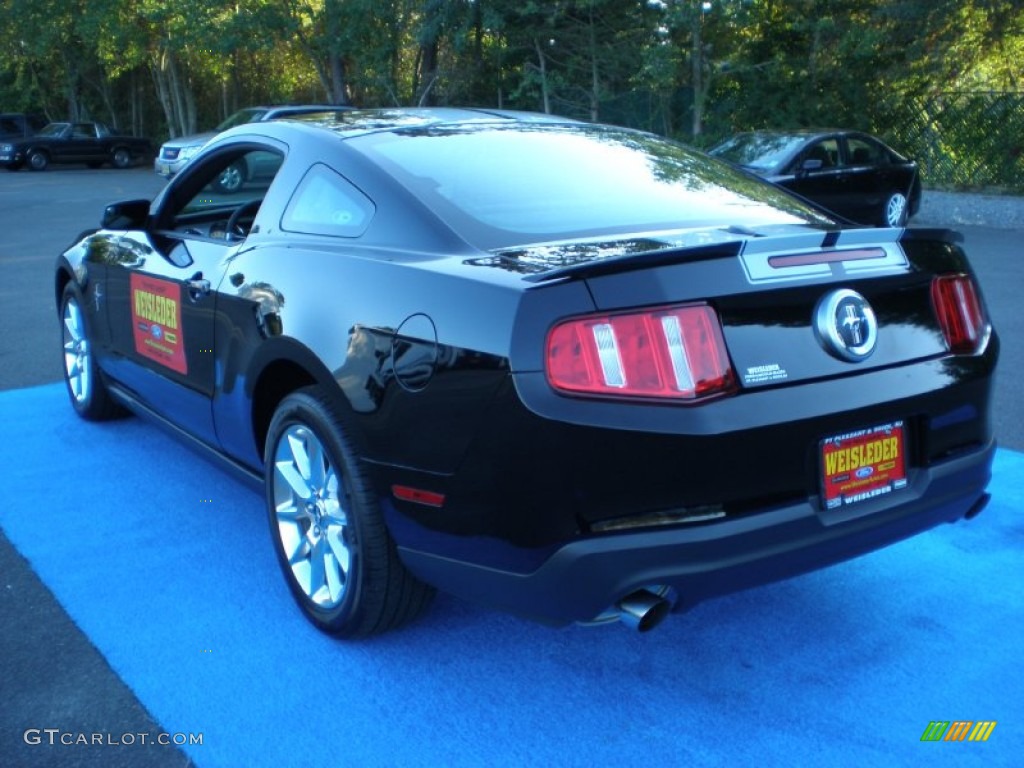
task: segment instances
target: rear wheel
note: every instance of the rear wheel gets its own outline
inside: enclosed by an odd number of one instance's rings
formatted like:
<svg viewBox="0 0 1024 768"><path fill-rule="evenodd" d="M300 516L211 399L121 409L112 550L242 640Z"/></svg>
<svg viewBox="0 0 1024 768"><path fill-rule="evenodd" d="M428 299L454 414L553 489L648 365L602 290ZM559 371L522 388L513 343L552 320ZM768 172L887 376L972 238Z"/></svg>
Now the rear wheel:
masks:
<svg viewBox="0 0 1024 768"><path fill-rule="evenodd" d="M112 156L112 163L115 168L122 169L128 168L131 164L131 154L128 149L122 147L115 150Z"/></svg>
<svg viewBox="0 0 1024 768"><path fill-rule="evenodd" d="M282 401L270 424L265 453L265 487L271 533L278 560L292 594L309 620L324 632L347 637L367 636L401 626L423 612L434 591L413 577L402 564L381 515L377 501L337 411L318 388L310 387L291 394Z"/></svg>
<svg viewBox="0 0 1024 768"><path fill-rule="evenodd" d="M902 227L907 223L908 215L908 202L906 196L900 192L894 192L889 195L883 208L881 225L891 227Z"/></svg>
<svg viewBox="0 0 1024 768"><path fill-rule="evenodd" d="M45 170L49 163L49 159L45 152L38 150L32 150L27 157L27 161L29 166L32 170L39 171Z"/></svg>
<svg viewBox="0 0 1024 768"><path fill-rule="evenodd" d="M121 414L121 409L112 399L96 366L85 318L77 290L69 283L62 294L61 313L64 371L64 379L72 406L81 417L91 420L105 420Z"/></svg>

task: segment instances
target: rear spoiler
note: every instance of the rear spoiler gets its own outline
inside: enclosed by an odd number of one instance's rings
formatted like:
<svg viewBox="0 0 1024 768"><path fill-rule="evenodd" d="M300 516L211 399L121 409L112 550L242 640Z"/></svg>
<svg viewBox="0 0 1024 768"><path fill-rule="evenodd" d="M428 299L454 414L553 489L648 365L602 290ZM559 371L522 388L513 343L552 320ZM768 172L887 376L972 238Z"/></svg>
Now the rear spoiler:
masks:
<svg viewBox="0 0 1024 768"><path fill-rule="evenodd" d="M590 261L554 269L536 274L525 276L524 281L538 283L564 279L583 279L608 274L645 269L681 263L735 257L741 252L744 240L738 240L704 246L676 248L629 254Z"/></svg>
<svg viewBox="0 0 1024 768"><path fill-rule="evenodd" d="M669 265L743 256L752 261L762 261L770 255L791 251L796 253L819 250L856 248L862 246L883 246L884 251L891 251L894 246L884 247L901 241L922 240L957 243L963 240L961 233L945 229L914 229L858 227L848 229L791 233L765 236L755 232L737 228L724 231L736 235L736 239L712 244L628 253L555 268L522 277L525 282L541 283L565 279L585 279L610 274L660 267Z"/></svg>

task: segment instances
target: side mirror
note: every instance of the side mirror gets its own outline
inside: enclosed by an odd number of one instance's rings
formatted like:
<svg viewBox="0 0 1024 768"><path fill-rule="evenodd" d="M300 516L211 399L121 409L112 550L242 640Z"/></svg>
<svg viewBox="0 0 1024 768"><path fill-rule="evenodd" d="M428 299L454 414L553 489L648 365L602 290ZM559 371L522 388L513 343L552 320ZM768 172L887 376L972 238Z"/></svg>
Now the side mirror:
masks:
<svg viewBox="0 0 1024 768"><path fill-rule="evenodd" d="M809 158L802 163L801 170L805 173L821 170L824 164L821 159Z"/></svg>
<svg viewBox="0 0 1024 768"><path fill-rule="evenodd" d="M144 227L149 215L150 201L143 198L112 203L105 208L101 221L101 226L105 229L139 229Z"/></svg>

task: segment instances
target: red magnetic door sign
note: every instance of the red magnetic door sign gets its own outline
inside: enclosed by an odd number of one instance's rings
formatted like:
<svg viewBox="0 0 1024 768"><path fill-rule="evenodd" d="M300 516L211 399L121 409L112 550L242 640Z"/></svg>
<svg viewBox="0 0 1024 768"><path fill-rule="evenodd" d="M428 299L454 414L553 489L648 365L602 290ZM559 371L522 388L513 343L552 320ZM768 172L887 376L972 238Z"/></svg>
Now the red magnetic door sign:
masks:
<svg viewBox="0 0 1024 768"><path fill-rule="evenodd" d="M141 355L182 374L187 374L187 364L183 342L181 303L181 286L177 283L133 273L130 277L130 295L135 349Z"/></svg>

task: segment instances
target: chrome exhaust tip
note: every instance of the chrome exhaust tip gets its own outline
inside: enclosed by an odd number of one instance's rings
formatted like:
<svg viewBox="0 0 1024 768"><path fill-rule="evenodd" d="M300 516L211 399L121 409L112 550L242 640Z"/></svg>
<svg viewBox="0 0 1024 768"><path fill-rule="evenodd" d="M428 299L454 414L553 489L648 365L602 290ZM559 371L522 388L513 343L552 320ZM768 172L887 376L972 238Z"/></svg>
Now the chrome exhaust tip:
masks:
<svg viewBox="0 0 1024 768"><path fill-rule="evenodd" d="M623 599L616 605L620 620L627 626L639 632L647 632L654 628L661 623L671 610L671 603L666 599L646 589L635 591Z"/></svg>

